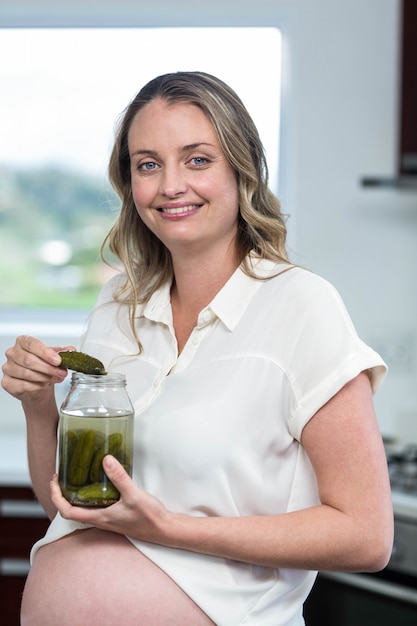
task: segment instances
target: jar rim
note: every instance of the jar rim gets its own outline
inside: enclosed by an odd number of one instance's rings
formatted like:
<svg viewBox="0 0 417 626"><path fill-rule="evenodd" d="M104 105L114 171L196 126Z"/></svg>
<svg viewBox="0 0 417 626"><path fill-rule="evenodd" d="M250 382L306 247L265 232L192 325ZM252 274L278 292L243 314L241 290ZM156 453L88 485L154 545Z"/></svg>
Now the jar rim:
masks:
<svg viewBox="0 0 417 626"><path fill-rule="evenodd" d="M125 374L117 372L109 372L105 374L87 374L80 372L72 372L72 383L84 384L107 385L126 385L126 378Z"/></svg>

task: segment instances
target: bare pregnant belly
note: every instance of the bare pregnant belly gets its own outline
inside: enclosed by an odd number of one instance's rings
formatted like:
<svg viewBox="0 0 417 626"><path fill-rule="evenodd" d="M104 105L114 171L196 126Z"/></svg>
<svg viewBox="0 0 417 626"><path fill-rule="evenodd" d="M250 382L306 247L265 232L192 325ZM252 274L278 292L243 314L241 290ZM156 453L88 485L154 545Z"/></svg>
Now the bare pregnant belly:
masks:
<svg viewBox="0 0 417 626"><path fill-rule="evenodd" d="M21 626L199 626L206 626L214 624L168 575L139 551L123 536L96 529L89 529L75 533L43 547L37 553L27 581L23 597Z"/></svg>

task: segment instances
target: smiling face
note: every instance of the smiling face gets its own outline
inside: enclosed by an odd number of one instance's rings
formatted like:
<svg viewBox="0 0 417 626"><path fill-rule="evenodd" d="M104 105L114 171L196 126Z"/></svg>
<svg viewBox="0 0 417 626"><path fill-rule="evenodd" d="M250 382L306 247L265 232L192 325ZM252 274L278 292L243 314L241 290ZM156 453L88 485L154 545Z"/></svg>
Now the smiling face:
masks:
<svg viewBox="0 0 417 626"><path fill-rule="evenodd" d="M128 143L131 165L131 179L133 199L140 217L147 226L169 249L174 258L176 254L201 253L218 254L222 251L235 254L238 225L238 187L235 173L225 156L213 127L209 120L199 107L188 103L170 103L160 98L147 103L136 115L128 132Z"/></svg>

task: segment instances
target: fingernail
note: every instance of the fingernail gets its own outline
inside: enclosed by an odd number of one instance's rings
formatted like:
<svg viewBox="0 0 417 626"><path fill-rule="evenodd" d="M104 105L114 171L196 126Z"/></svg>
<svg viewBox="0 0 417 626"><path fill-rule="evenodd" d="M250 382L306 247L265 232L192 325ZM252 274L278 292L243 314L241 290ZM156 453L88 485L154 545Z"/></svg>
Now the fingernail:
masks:
<svg viewBox="0 0 417 626"><path fill-rule="evenodd" d="M105 464L108 469L112 469L115 465L114 459L111 455L107 455L106 457L105 455L104 462Z"/></svg>

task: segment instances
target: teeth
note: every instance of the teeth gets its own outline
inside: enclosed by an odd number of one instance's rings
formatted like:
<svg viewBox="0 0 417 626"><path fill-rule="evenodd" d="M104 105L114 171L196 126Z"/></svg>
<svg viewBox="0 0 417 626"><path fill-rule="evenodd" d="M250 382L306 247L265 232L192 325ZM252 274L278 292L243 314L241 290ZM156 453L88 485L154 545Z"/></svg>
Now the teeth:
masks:
<svg viewBox="0 0 417 626"><path fill-rule="evenodd" d="M187 212L192 210L196 208L198 206L196 205L188 205L190 206L186 206L174 208L162 208L162 212L171 214L175 214Z"/></svg>

